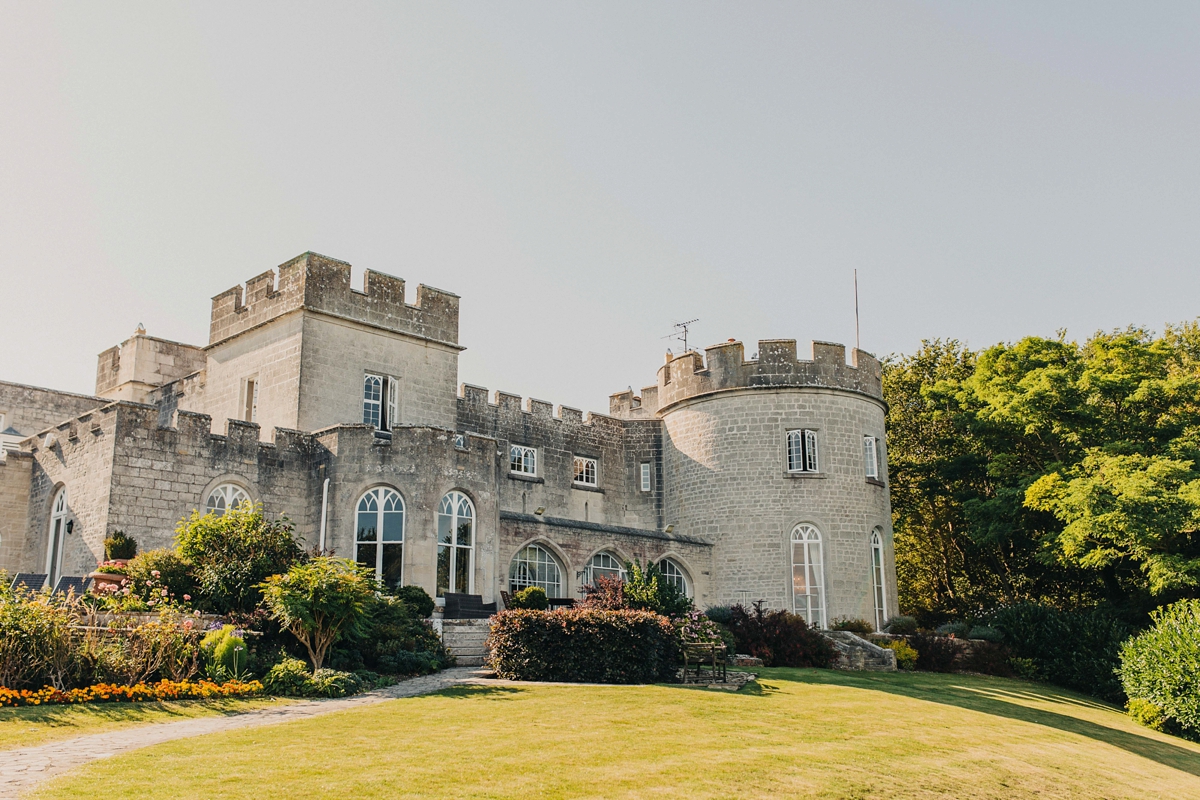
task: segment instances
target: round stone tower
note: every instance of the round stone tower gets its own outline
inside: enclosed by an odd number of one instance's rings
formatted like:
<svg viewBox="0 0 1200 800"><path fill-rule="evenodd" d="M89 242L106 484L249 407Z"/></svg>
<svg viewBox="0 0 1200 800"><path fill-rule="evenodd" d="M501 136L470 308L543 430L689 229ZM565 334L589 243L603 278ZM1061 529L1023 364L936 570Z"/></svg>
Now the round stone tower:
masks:
<svg viewBox="0 0 1200 800"><path fill-rule="evenodd" d="M813 342L811 360L798 360L795 340L759 341L757 358L745 361L743 345L735 341L680 356L669 356L658 374L657 393L643 392L643 412L663 420L662 509L664 523L678 532L707 538L714 546L707 604L765 601L768 607L790 609L825 627L838 617L862 618L877 625L898 612L885 446L885 405L882 398L880 362L858 349L848 366L843 345Z"/></svg>

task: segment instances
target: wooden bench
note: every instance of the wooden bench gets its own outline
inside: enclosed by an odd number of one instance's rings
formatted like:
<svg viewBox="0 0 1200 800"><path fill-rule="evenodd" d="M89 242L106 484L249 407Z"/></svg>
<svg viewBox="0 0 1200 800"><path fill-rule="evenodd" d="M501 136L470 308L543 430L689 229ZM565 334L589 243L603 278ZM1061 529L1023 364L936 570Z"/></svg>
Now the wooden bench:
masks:
<svg viewBox="0 0 1200 800"><path fill-rule="evenodd" d="M727 656L725 644L713 643L693 643L683 645L683 683L725 683L727 679Z"/></svg>
<svg viewBox="0 0 1200 800"><path fill-rule="evenodd" d="M446 593L444 597L445 603L443 614L443 619L487 619L496 613L496 602L484 604L481 595L454 593Z"/></svg>

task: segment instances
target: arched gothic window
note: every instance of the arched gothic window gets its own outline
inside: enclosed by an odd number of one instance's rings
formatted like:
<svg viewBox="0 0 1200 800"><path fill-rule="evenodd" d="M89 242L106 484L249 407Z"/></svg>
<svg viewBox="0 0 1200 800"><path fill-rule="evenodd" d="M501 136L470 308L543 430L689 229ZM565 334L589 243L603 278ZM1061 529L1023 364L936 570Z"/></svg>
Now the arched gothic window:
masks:
<svg viewBox="0 0 1200 800"><path fill-rule="evenodd" d="M792 574L794 611L805 619L809 624L824 628L826 624L822 553L820 533L813 525L801 524L795 527L792 533Z"/></svg>
<svg viewBox="0 0 1200 800"><path fill-rule="evenodd" d="M616 578L623 581L626 576L624 565L617 557L608 552L600 552L591 557L586 565L584 578L586 584L592 584L600 577Z"/></svg>
<svg viewBox="0 0 1200 800"><path fill-rule="evenodd" d="M378 581L389 587L396 587L402 584L405 508L403 500L397 491L388 487L377 487L367 491L359 500L356 511L355 559L357 563L373 572Z"/></svg>
<svg viewBox="0 0 1200 800"><path fill-rule="evenodd" d="M882 630L887 619L883 542L878 528L872 532L870 539L872 585L874 604L874 614L876 630Z"/></svg>
<svg viewBox="0 0 1200 800"><path fill-rule="evenodd" d="M676 562L670 558L664 558L659 563L659 569L665 580L669 583L675 586L687 597L692 597L691 587L684 569Z"/></svg>
<svg viewBox="0 0 1200 800"><path fill-rule="evenodd" d="M218 516L223 516L227 510L234 508L250 499L248 494L244 488L236 484L226 483L217 486L210 493L206 502L206 513L212 513Z"/></svg>
<svg viewBox="0 0 1200 800"><path fill-rule="evenodd" d="M562 572L555 557L546 549L537 545L528 545L517 553L512 560L510 570L510 591L515 592L531 586L539 586L545 591L548 597L562 597Z"/></svg>
<svg viewBox="0 0 1200 800"><path fill-rule="evenodd" d="M438 515L437 597L442 597L447 593L471 593L473 589L474 553L474 508L469 498L460 491L451 491L441 499Z"/></svg>
<svg viewBox="0 0 1200 800"><path fill-rule="evenodd" d="M51 507L51 512L47 550L46 572L48 576L48 585L52 587L56 585L58 579L61 575L66 532L69 514L66 488L62 487L57 493Z"/></svg>

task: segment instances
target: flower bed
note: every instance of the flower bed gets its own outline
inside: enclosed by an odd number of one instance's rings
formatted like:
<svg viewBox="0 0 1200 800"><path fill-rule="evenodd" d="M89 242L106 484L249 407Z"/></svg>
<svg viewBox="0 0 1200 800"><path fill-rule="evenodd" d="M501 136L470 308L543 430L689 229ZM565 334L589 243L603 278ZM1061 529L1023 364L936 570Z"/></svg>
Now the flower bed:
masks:
<svg viewBox="0 0 1200 800"><path fill-rule="evenodd" d="M151 684L141 683L131 686L112 684L96 684L91 686L66 690L45 687L39 690L16 690L0 687L0 707L32 706L58 704L73 704L95 702L137 702L238 697L246 697L261 694L263 689L262 683L256 680L245 682L233 680L220 684L208 680L192 681L178 681L162 680Z"/></svg>

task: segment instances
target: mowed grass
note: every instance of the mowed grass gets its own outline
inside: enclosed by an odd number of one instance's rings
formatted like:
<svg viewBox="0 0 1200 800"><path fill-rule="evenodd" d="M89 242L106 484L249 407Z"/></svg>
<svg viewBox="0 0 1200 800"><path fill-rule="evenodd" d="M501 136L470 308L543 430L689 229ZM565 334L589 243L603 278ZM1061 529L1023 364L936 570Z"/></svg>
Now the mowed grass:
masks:
<svg viewBox="0 0 1200 800"><path fill-rule="evenodd" d="M225 699L132 703L94 703L75 705L53 705L17 708L0 708L0 750L39 745L56 740L97 733L144 724L176 721L196 717L238 713L277 705L289 701L268 699Z"/></svg>
<svg viewBox="0 0 1200 800"><path fill-rule="evenodd" d="M1069 693L1022 682L959 675L842 673L824 670L765 670L758 686L736 694L667 686L621 687L541 685L469 686L292 723L171 742L98 762L42 787L41 798L78 798L102 785L107 798L171 797L176 798L599 798L632 797L1045 798L1200 797L1200 746L1137 727L1114 708Z"/></svg>

